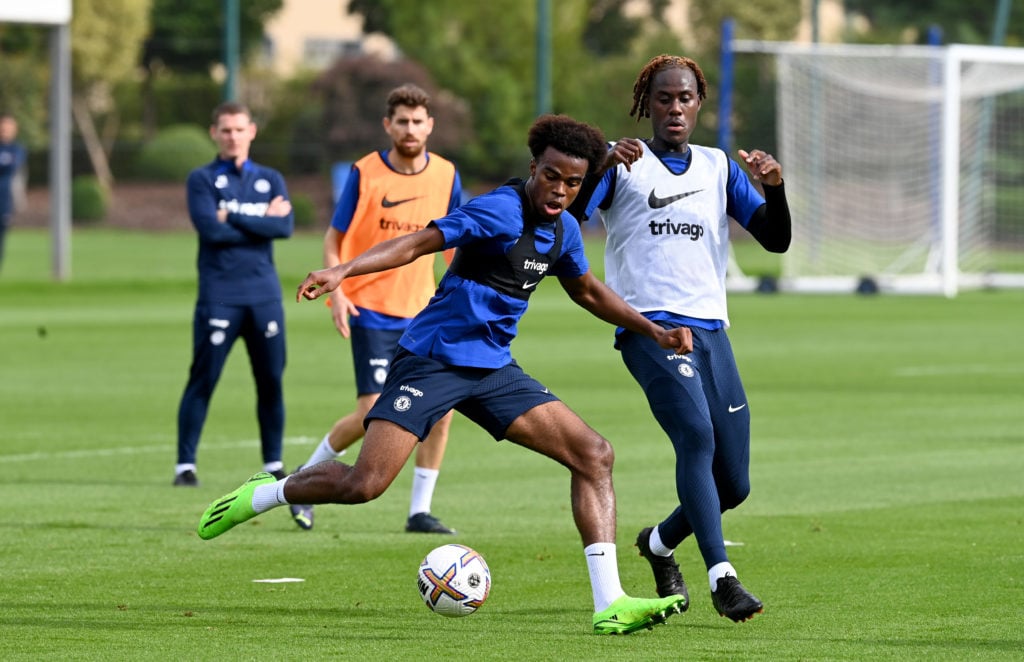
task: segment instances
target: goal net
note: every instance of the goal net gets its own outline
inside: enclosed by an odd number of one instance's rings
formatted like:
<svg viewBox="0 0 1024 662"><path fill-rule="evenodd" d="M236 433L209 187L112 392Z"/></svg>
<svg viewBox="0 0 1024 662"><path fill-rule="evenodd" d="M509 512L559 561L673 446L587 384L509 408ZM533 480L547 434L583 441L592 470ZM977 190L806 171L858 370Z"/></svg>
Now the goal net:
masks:
<svg viewBox="0 0 1024 662"><path fill-rule="evenodd" d="M793 291L851 291L860 288L954 296L962 288L1024 286L1024 49L953 45L948 47L904 46L806 45L748 41L733 43L736 52L770 53L775 57L779 151L794 223L792 247L783 258L781 288Z"/></svg>

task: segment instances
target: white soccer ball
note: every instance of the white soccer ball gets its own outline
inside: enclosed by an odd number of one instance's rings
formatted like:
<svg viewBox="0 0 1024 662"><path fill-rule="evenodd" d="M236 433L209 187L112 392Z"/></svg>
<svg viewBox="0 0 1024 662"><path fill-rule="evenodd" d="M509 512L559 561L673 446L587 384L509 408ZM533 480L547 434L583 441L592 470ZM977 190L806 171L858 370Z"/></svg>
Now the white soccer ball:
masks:
<svg viewBox="0 0 1024 662"><path fill-rule="evenodd" d="M420 564L417 583L420 594L426 605L434 612L448 617L461 617L474 613L488 597L491 581L489 568L481 555L471 548L458 544L447 544L430 551Z"/></svg>

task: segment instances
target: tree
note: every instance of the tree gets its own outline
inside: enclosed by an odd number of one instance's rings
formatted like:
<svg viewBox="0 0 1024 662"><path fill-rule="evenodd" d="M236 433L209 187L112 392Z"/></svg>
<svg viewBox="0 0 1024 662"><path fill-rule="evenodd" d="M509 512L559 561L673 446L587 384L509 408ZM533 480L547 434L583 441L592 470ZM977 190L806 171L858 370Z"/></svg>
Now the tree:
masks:
<svg viewBox="0 0 1024 662"><path fill-rule="evenodd" d="M918 0L913 3L902 3L889 0L845 0L845 9L849 12L861 15L868 19L872 27L872 33L861 37L876 41L882 36L895 35L898 41L902 35L909 35L914 42L923 42L931 25L941 27L946 42L984 44L990 42L997 10L997 2L964 2L960 0ZM1019 44L1024 40L1024 12L1011 10L1007 27L1007 44Z"/></svg>
<svg viewBox="0 0 1024 662"><path fill-rule="evenodd" d="M440 91L425 68L414 62L407 60L396 63L385 62L375 57L341 59L318 78L314 86L323 101L321 134L325 140L329 159L333 161L357 159L367 152L389 146L381 124L386 111L386 97L390 90L404 83L414 83L431 95L431 112L436 122L429 141L430 150L451 154L471 139L466 105Z"/></svg>
<svg viewBox="0 0 1024 662"><path fill-rule="evenodd" d="M45 144L47 133L47 82L48 74L45 30L39 27L20 24L0 24L0 111L14 115L19 124L19 140L31 149Z"/></svg>
<svg viewBox="0 0 1024 662"><path fill-rule="evenodd" d="M154 78L164 72L209 75L213 67L224 62L224 41L225 21L223 0L205 0L201 2L183 3L179 0L152 0L152 9L150 15L153 28L145 40L141 60L145 73L143 93L143 115L144 133L151 137L157 126L153 88ZM242 61L262 45L265 23L282 8L284 0L239 0L239 48Z"/></svg>
<svg viewBox="0 0 1024 662"><path fill-rule="evenodd" d="M365 32L382 32L392 37L406 56L423 64L442 89L449 91L469 104L476 141L465 146L458 156L465 168L481 179L500 179L524 170L526 156L525 133L536 112L536 1L515 0L433 0L429 3L412 3L405 0L351 0L348 12L363 15ZM607 129L605 118L628 118L628 96L638 61L650 56L644 49L665 42L666 30L652 16L628 18L626 12L627 2L616 0L552 0L551 7L553 110L573 115ZM666 3L662 0L650 0L649 4L662 9ZM610 105L608 99L622 99L622 104Z"/></svg>
<svg viewBox="0 0 1024 662"><path fill-rule="evenodd" d="M223 62L224 6L223 0L208 0L192 3L183 3L179 0L152 0L151 16L153 28L145 41L142 56L142 64L147 69L166 67L179 72L207 73L213 65ZM240 50L243 55L253 52L262 42L265 23L283 7L283 0L239 0L239 34Z"/></svg>
<svg viewBox="0 0 1024 662"><path fill-rule="evenodd" d="M136 72L141 45L149 27L149 0L76 0L71 24L72 86L72 113L86 148L94 172L102 185L109 188L113 182L108 155L120 121L116 106L112 102L112 89L118 82L128 79ZM101 116L104 121L102 127L97 127L97 120Z"/></svg>
<svg viewBox="0 0 1024 662"><path fill-rule="evenodd" d="M727 17L734 20L737 38L786 41L794 38L802 16L801 3L790 0L761 0L755 3L744 0L691 0L689 14L690 21L698 42L706 53L716 52L720 40L722 23Z"/></svg>

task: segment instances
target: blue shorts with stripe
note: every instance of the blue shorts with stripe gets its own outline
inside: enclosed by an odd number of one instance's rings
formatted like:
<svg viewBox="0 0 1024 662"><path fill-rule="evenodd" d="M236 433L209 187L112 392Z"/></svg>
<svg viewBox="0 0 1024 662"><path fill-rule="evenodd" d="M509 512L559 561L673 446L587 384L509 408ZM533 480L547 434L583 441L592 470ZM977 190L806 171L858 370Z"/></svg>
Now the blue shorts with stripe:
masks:
<svg viewBox="0 0 1024 662"><path fill-rule="evenodd" d="M399 347L380 398L367 414L364 424L368 425L372 419L388 420L415 434L421 440L425 438L435 423L453 408L482 427L497 440L503 439L508 428L518 417L538 405L559 400L545 386L525 373L514 360L506 366L496 369L487 369L453 366L411 353Z"/></svg>

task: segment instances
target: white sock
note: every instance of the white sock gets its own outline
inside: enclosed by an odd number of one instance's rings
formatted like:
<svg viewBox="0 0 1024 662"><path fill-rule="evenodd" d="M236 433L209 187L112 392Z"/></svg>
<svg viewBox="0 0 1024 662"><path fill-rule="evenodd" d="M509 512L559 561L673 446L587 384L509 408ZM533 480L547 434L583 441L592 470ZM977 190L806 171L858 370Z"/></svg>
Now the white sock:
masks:
<svg viewBox="0 0 1024 662"><path fill-rule="evenodd" d="M621 586L617 564L616 547L615 543L594 543L584 548L591 583L595 612L602 611L618 598L625 594Z"/></svg>
<svg viewBox="0 0 1024 662"><path fill-rule="evenodd" d="M175 475L179 475L187 470L196 471L196 464L186 463L184 464L175 464Z"/></svg>
<svg viewBox="0 0 1024 662"><path fill-rule="evenodd" d="M653 528L649 541L649 548L652 553L658 556L664 556L666 557L674 553L674 549L670 548L665 545L660 537L659 529L657 526Z"/></svg>
<svg viewBox="0 0 1024 662"><path fill-rule="evenodd" d="M711 590L713 593L717 588L717 583L720 578L727 576L737 577L736 571L728 561L716 564L708 570L708 574Z"/></svg>
<svg viewBox="0 0 1024 662"><path fill-rule="evenodd" d="M418 467L414 467L414 471L409 512L409 516L422 512L430 512L432 501L432 497L439 474L439 470Z"/></svg>
<svg viewBox="0 0 1024 662"><path fill-rule="evenodd" d="M345 453L343 449L340 453L334 451L329 442L329 433L323 439L314 451L307 462L302 466L307 467L328 460L333 460Z"/></svg>
<svg viewBox="0 0 1024 662"><path fill-rule="evenodd" d="M288 504L283 492L288 477L270 484L261 485L255 488L252 499L252 508L257 513L262 513L275 507Z"/></svg>
<svg viewBox="0 0 1024 662"><path fill-rule="evenodd" d="M263 469L265 472L272 473L276 471L283 471L284 465L282 461L266 462Z"/></svg>

